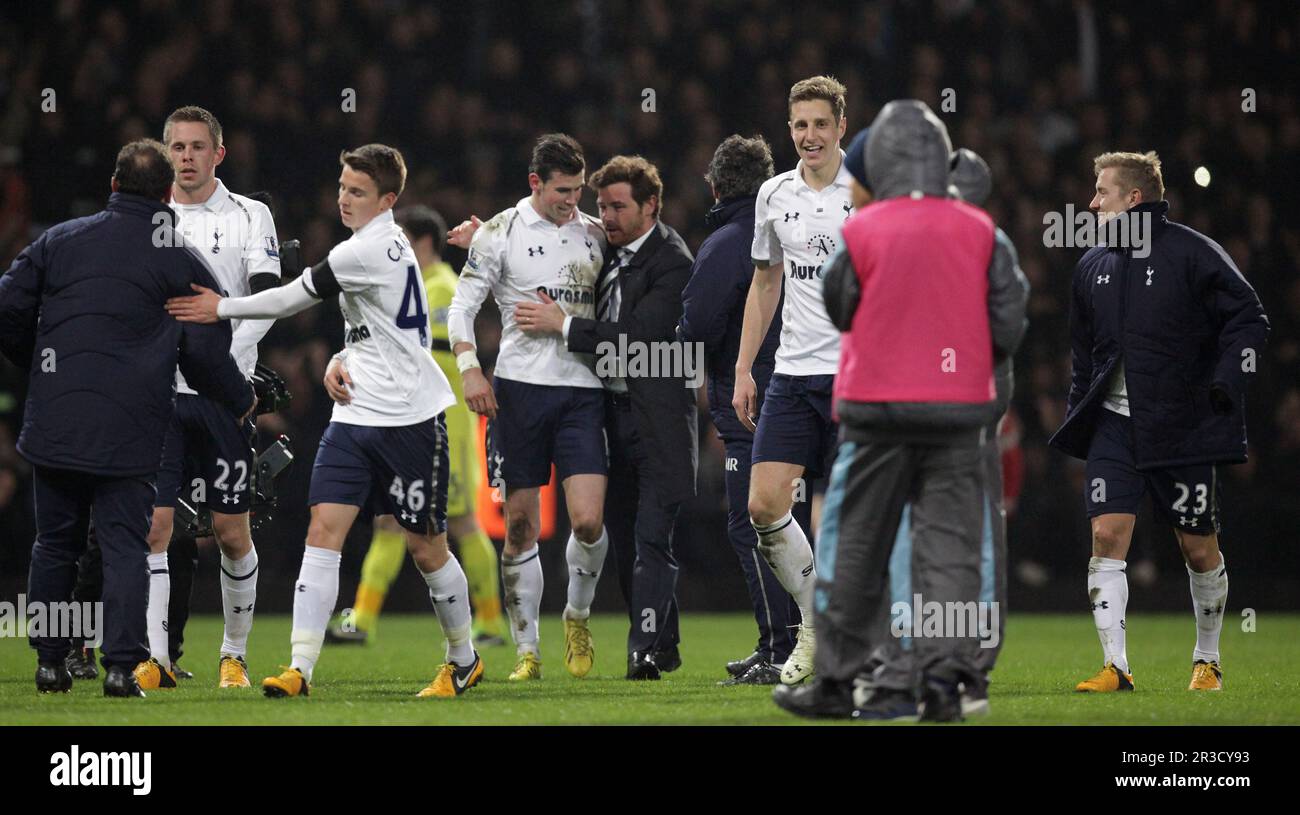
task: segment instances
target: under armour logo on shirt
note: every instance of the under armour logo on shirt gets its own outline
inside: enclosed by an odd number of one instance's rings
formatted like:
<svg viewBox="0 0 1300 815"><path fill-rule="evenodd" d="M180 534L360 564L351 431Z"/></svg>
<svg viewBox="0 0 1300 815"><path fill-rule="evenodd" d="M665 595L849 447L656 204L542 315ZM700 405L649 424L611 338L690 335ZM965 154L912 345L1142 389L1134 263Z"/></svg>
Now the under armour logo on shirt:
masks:
<svg viewBox="0 0 1300 815"><path fill-rule="evenodd" d="M528 247L527 249L529 257L533 257L535 254L539 256L544 256L544 246L539 246L537 247Z"/></svg>
<svg viewBox="0 0 1300 815"><path fill-rule="evenodd" d="M798 221L800 214L799 212L794 212L792 213L788 212L784 214L784 222L788 222L792 220Z"/></svg>
<svg viewBox="0 0 1300 815"><path fill-rule="evenodd" d="M1099 284L1108 284L1110 279L1110 275L1098 275L1096 282Z"/></svg>

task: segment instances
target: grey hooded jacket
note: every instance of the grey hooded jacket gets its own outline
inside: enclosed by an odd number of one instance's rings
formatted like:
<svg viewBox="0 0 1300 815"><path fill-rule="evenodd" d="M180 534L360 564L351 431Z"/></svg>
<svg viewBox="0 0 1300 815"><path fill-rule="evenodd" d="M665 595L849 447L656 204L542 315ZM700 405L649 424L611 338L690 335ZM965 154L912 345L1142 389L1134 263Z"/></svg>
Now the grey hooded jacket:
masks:
<svg viewBox="0 0 1300 815"><path fill-rule="evenodd" d="M876 201L907 195L949 197L951 144L945 126L925 104L917 100L896 100L886 105L872 123L866 149L866 169ZM1006 407L1002 393L997 400L983 404L935 403L869 403L841 400L836 406L846 438L864 438L884 433L895 439L902 432L910 438L942 440L995 423ZM1029 288L1009 239L998 229L989 266L988 308L995 366L1001 366L1017 349L1026 329L1025 312ZM824 277L824 299L831 321L842 331L849 330L861 296L860 284L848 252L840 251L828 262Z"/></svg>

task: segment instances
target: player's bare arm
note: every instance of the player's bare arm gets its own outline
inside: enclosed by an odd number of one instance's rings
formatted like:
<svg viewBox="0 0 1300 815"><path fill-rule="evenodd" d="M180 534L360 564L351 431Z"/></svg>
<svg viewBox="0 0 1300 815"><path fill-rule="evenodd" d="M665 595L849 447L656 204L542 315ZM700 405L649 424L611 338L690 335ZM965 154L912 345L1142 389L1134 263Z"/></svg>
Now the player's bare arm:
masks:
<svg viewBox="0 0 1300 815"><path fill-rule="evenodd" d="M497 404L492 386L483 373L481 367L475 365L461 370L463 388L467 406L473 411L491 419L496 417ZM467 342L457 342L452 348L459 361L463 353L476 353L476 347Z"/></svg>
<svg viewBox="0 0 1300 815"><path fill-rule="evenodd" d="M781 265L756 266L746 303L739 352L735 369L735 382L732 404L742 424L752 432L756 429L758 396L756 384L751 373L752 364L774 317L781 293Z"/></svg>

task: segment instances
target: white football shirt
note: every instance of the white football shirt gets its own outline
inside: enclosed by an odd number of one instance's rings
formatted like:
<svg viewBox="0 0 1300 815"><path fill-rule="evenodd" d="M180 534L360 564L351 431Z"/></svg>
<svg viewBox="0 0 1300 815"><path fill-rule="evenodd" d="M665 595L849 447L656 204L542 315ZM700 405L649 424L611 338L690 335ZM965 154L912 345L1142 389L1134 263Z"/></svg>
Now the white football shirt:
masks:
<svg viewBox="0 0 1300 815"><path fill-rule="evenodd" d="M495 373L500 378L535 384L603 388L594 371L594 355L569 352L561 335L530 337L518 328L513 315L520 302L541 302L536 292L542 287L567 315L595 319L595 287L603 262L606 238L601 222L577 209L568 223L558 226L538 214L527 197L498 214L481 226L475 234L449 311L448 324L452 346L459 342L475 343L473 321L489 290L500 307L503 329Z"/></svg>
<svg viewBox="0 0 1300 815"><path fill-rule="evenodd" d="M755 231L751 254L756 266L781 265L785 297L783 305L780 344L775 357L775 373L800 376L837 374L841 334L831 322L824 304L822 282L822 267L843 243L842 225L852 213L850 190L852 177L845 167L841 150L841 166L834 182L820 191L813 190L802 178L802 160L794 169L773 177L760 186L755 209Z"/></svg>
<svg viewBox="0 0 1300 815"><path fill-rule="evenodd" d="M332 248L327 261L342 291L338 298L345 321L346 364L353 383L351 404L334 404L332 422L379 427L415 425L438 415L456 402L452 388L430 353L429 309L422 275L409 241L389 210L375 217L349 239ZM319 291L310 278L304 284L312 291Z"/></svg>
<svg viewBox="0 0 1300 815"><path fill-rule="evenodd" d="M191 205L172 202L171 207L177 218L177 231L203 256L218 283L229 297L242 297L251 294L249 279L256 274L273 274L278 280L281 275L276 229L269 209L262 203L231 192L218 178L215 191L204 203ZM245 375L251 377L257 362L257 344L273 324L272 320L237 320L232 320L231 354ZM178 393L195 394L178 370L176 375Z"/></svg>

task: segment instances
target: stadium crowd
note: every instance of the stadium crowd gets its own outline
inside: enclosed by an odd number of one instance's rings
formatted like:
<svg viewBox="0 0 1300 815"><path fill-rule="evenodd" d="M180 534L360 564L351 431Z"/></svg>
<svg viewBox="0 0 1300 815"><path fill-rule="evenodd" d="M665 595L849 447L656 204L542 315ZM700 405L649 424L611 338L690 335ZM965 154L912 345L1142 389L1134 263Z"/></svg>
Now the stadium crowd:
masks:
<svg viewBox="0 0 1300 815"><path fill-rule="evenodd" d="M771 142L778 172L795 164L785 122L787 89L796 78L831 72L848 87L849 133L867 124L889 98L924 99L948 123L955 145L976 149L992 166L995 187L987 209L1013 239L1032 289L1029 332L1018 355L1012 412L1024 463L1023 490L1009 508L1011 567L1024 586L1073 575L1088 549L1088 526L1080 498L1084 467L1045 446L1061 421L1069 382L1068 282L1082 249L1044 246L1044 213L1084 210L1093 191L1092 157L1109 149L1157 150L1164 162L1171 217L1218 240L1258 292L1274 326L1248 406L1251 461L1226 470L1224 540L1270 556L1236 558L1235 575L1300 572L1294 490L1300 478L1300 228L1285 218L1300 198L1300 111L1290 77L1300 49L1300 8L1221 0L1197 20L1186 19L1174 0L1136 5L1079 0L875 1L817 11L772 0L736 2L568 2L528 5L488 2L436 8L411 2L209 2L195 9L167 0L112 5L62 0L41 8L6 9L0 35L0 260L5 265L46 226L102 208L114 154L128 140L160 136L162 120L177 105L204 104L222 118L229 153L218 174L235 192L271 191L280 239L301 238L303 260L313 263L344 236L335 208L337 157L342 148L377 141L401 147L411 168L405 202L432 204L453 224L474 213L484 218L518 198L532 141L542 132L564 130L582 142L593 168L617 152L639 152L660 167L666 188L665 220L695 249L707 234L703 216L713 202L702 176L717 144L730 133L762 134ZM262 361L283 375L295 399L286 412L261 418L263 433L287 432L303 455L314 451L332 406L319 382L342 331L338 308L329 305L277 322L262 344ZM0 576L24 576L33 530L29 470L15 450L26 377L0 361ZM701 419L700 496L686 508L679 546L684 593L711 568L736 570L726 539L720 445ZM307 467L299 467L282 485L279 528L294 531L279 568L291 573L306 520ZM1175 548L1143 542L1169 530L1140 528L1134 560L1181 575ZM477 331L485 361L493 356L493 314L486 308ZM1206 187L1192 181L1198 166L1209 170Z"/></svg>

